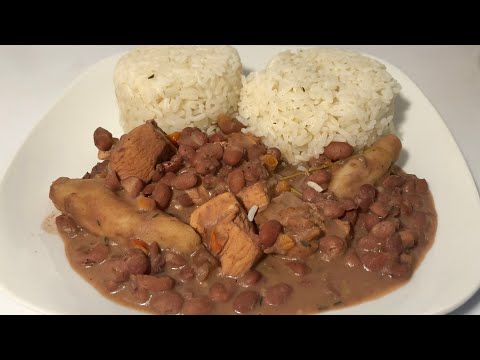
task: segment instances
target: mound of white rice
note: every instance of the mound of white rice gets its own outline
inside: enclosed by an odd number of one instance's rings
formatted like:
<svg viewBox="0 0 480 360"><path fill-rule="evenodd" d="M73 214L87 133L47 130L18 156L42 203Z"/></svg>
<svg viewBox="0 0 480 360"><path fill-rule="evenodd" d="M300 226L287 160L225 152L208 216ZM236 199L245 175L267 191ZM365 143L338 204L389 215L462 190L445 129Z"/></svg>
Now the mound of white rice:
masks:
<svg viewBox="0 0 480 360"><path fill-rule="evenodd" d="M400 90L400 86L379 62L354 52L335 49L314 48L301 50L295 52L289 51L283 52L274 57L264 71L251 73L242 80L243 84L238 110L240 115L238 119L248 127L243 131L260 136L267 145L278 147L289 162L298 164L322 153L325 147L332 141L346 141L358 150L370 144L379 136L391 130L394 106L394 99Z"/></svg>
<svg viewBox="0 0 480 360"><path fill-rule="evenodd" d="M206 131L216 122L218 116L223 113L230 114L236 113L241 85L242 64L235 48L228 46L147 46L132 50L119 60L114 71L114 84L121 117L120 121L125 133L147 120L155 119L160 127L168 133L180 130L188 126L195 126Z"/></svg>

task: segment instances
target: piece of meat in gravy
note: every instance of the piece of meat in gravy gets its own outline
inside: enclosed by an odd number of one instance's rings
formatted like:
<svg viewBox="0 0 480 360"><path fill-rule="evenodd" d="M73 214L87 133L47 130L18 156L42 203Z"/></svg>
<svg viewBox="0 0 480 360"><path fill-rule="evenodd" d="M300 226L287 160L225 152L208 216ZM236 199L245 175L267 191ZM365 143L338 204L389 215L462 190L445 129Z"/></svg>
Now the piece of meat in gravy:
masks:
<svg viewBox="0 0 480 360"><path fill-rule="evenodd" d="M252 223L248 221L246 212L242 207L233 194L227 192L213 198L195 210L192 214L190 220L190 224L202 237L203 241L211 253L215 255L220 260L222 273L227 276L238 277L246 273L259 259L262 253L254 232Z"/></svg>
<svg viewBox="0 0 480 360"><path fill-rule="evenodd" d="M172 155L176 152L174 145L170 142L163 131L158 127L154 121L149 121L134 129L122 137L119 142L112 151L109 166L110 169L116 172L121 181L129 177L134 177L139 179L146 183L150 181L155 171L156 164L162 161L170 159Z"/></svg>
<svg viewBox="0 0 480 360"><path fill-rule="evenodd" d="M237 195L237 197L247 211L254 205L258 206L259 210L260 211L267 207L270 201L269 193L266 181L261 181L256 183L241 190Z"/></svg>

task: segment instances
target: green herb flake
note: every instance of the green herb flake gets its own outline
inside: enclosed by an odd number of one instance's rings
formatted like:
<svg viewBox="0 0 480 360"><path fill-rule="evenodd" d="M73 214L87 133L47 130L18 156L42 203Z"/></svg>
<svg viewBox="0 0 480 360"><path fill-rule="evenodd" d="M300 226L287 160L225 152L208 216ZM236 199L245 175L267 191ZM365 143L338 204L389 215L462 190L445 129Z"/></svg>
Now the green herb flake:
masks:
<svg viewBox="0 0 480 360"><path fill-rule="evenodd" d="M305 92L306 91L304 87L302 87L302 91Z"/></svg>
<svg viewBox="0 0 480 360"><path fill-rule="evenodd" d="M154 78L155 75L153 73L152 75L147 78L150 79Z"/></svg>
<svg viewBox="0 0 480 360"><path fill-rule="evenodd" d="M96 221L99 227L100 225L101 227L101 224L99 220L97 219Z"/></svg>
<svg viewBox="0 0 480 360"><path fill-rule="evenodd" d="M301 240L300 243L302 246L310 248L308 247L311 247L310 243L304 240Z"/></svg>
<svg viewBox="0 0 480 360"><path fill-rule="evenodd" d="M263 296L261 296L259 300L259 306L262 306L263 302Z"/></svg>
<svg viewBox="0 0 480 360"><path fill-rule="evenodd" d="M152 217L152 219L160 215L160 213L158 213L156 214Z"/></svg>

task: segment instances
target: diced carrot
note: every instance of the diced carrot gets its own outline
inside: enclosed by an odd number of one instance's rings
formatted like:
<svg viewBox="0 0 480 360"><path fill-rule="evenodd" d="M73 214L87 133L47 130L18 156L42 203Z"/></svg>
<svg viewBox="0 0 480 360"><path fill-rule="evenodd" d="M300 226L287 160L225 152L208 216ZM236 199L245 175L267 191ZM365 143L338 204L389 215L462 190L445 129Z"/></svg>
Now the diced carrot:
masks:
<svg viewBox="0 0 480 360"><path fill-rule="evenodd" d="M146 254L147 256L149 252L149 246L145 241L138 239L132 239L131 241L132 247L140 250Z"/></svg>
<svg viewBox="0 0 480 360"><path fill-rule="evenodd" d="M215 255L219 254L220 253L222 249L222 245L218 240L215 231L214 231L210 233L209 240L209 245L210 251Z"/></svg>
<svg viewBox="0 0 480 360"><path fill-rule="evenodd" d="M260 158L263 163L268 171L272 174L275 170L278 164L278 161L273 155L267 154L260 157Z"/></svg>
<svg viewBox="0 0 480 360"><path fill-rule="evenodd" d="M287 180L280 180L276 186L275 190L277 194L280 194L285 192L290 191L291 186Z"/></svg>
<svg viewBox="0 0 480 360"><path fill-rule="evenodd" d="M167 136L168 139L176 146L178 146L178 140L181 134L180 132L175 132L168 135Z"/></svg>

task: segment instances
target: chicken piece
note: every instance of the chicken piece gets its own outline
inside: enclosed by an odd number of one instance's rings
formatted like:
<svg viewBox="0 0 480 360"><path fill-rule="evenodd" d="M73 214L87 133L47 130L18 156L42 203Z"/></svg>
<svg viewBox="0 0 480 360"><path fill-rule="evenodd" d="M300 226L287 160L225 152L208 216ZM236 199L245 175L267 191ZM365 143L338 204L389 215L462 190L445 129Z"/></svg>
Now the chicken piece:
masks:
<svg viewBox="0 0 480 360"><path fill-rule="evenodd" d="M369 184L374 185L382 176L386 174L390 167L398 158L402 145L399 139L395 135L389 134L380 138L370 147L365 150L363 154L357 155L351 158L343 164L332 167L332 178L329 185L328 190L332 192L338 197L342 198L349 197L353 198L363 184Z"/></svg>
<svg viewBox="0 0 480 360"><path fill-rule="evenodd" d="M163 131L158 127L154 121L149 121L137 127L122 137L111 153L110 158L109 168L117 173L120 180L130 177L135 177L146 183L150 181L154 172L157 163L168 160L175 154L176 150L174 146L168 139Z"/></svg>
<svg viewBox="0 0 480 360"><path fill-rule="evenodd" d="M210 196L207 190L204 186L198 186L193 188L185 190L185 191L195 205L201 205L207 202L210 198Z"/></svg>
<svg viewBox="0 0 480 360"><path fill-rule="evenodd" d="M245 211L232 193L226 192L213 198L195 210L191 215L190 224L202 237L203 241L211 253L219 258L221 265L222 273L227 276L239 277L246 273L255 263L260 257L262 252L258 243L251 222L249 222Z"/></svg>
<svg viewBox="0 0 480 360"><path fill-rule="evenodd" d="M325 233L328 235L334 235L339 237L345 240L350 236L351 230L351 226L349 222L347 221L342 220L338 219L333 219L335 220L330 220L326 221L325 226Z"/></svg>
<svg viewBox="0 0 480 360"><path fill-rule="evenodd" d="M245 209L248 211L253 205L257 205L260 211L264 210L270 202L270 198L267 186L266 181L262 181L254 184L241 190L237 195Z"/></svg>
<svg viewBox="0 0 480 360"><path fill-rule="evenodd" d="M131 239L140 239L148 243L157 242L162 249L171 249L187 255L195 251L201 244L200 238L193 228L177 219L162 212L156 211L150 211L141 213L136 211L133 205L123 200L113 192L105 187L102 179L69 179L64 177L56 180L51 186L49 195L56 208L73 219L79 225L94 235L106 237L125 242Z"/></svg>
<svg viewBox="0 0 480 360"><path fill-rule="evenodd" d="M293 259L303 259L311 255L318 250L318 244L315 242L303 242L299 243L294 240L289 234L281 233L278 237L276 243L270 248L266 249L266 253L272 253L282 255L288 258Z"/></svg>

